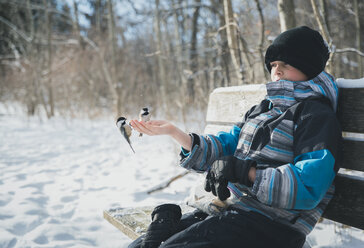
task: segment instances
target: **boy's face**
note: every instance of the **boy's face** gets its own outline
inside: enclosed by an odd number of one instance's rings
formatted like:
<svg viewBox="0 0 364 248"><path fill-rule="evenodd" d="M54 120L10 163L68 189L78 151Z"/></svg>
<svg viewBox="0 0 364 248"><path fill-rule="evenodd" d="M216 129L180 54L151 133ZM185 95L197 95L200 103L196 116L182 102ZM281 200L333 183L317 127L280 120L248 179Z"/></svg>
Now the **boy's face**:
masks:
<svg viewBox="0 0 364 248"><path fill-rule="evenodd" d="M274 61L270 63L271 67L271 80L274 81L282 80L295 81L307 81L308 79L306 75L299 70L292 66L282 61Z"/></svg>

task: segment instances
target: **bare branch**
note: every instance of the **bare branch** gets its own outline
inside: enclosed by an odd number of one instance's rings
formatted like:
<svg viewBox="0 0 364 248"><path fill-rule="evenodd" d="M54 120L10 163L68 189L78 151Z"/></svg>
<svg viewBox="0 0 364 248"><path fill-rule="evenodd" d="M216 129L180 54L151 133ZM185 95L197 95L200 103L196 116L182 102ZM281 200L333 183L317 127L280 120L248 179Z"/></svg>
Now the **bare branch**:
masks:
<svg viewBox="0 0 364 248"><path fill-rule="evenodd" d="M332 39L328 31L326 22L322 15L321 11L319 9L315 0L311 0L311 4L315 15L316 20L318 24L322 34L325 40L329 43L329 47L331 47L332 43Z"/></svg>
<svg viewBox="0 0 364 248"><path fill-rule="evenodd" d="M167 181L147 191L147 194L150 194L168 187L172 182L180 178L181 178L189 173L189 171L185 171L171 178Z"/></svg>
<svg viewBox="0 0 364 248"><path fill-rule="evenodd" d="M359 49L351 48L345 48L341 49L337 49L333 50L333 53L344 53L351 52L356 53L356 54L361 56L364 57L364 53L358 50Z"/></svg>
<svg viewBox="0 0 364 248"><path fill-rule="evenodd" d="M8 26L16 33L21 37L28 42L31 42L32 39L25 34L25 33L21 31L13 24L1 16L0 17L0 21L7 25Z"/></svg>
<svg viewBox="0 0 364 248"><path fill-rule="evenodd" d="M45 7L43 5L33 4L35 3L30 3L28 7L27 3L22 0L10 0L12 1L6 0L0 0L0 3L13 4L11 5L20 6L26 8L30 7L31 9L36 10L41 10L45 11ZM48 12L56 13L65 17L72 19L72 16L55 8L49 8Z"/></svg>

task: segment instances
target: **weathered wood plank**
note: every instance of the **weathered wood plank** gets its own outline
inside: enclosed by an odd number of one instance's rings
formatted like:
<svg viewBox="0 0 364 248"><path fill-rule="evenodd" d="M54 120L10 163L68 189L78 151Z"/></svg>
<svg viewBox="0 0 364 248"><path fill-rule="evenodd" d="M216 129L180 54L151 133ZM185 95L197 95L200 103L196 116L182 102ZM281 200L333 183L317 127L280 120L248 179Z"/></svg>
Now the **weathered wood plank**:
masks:
<svg viewBox="0 0 364 248"><path fill-rule="evenodd" d="M133 240L137 238L141 235L145 233L151 221L151 214L154 208L150 206L149 207L131 208L119 208L115 209L105 210L103 214L105 219Z"/></svg>
<svg viewBox="0 0 364 248"><path fill-rule="evenodd" d="M230 123L235 123L241 121L242 116L254 105L258 104L262 100L266 94L265 85L261 84L259 85L250 85L229 87L219 88L215 89L210 95L206 119L207 122L220 122L222 121Z"/></svg>
<svg viewBox="0 0 364 248"><path fill-rule="evenodd" d="M342 159L342 163L341 167L343 168L352 169L350 170L364 171L364 141L343 139ZM364 196L364 191L363 194Z"/></svg>
<svg viewBox="0 0 364 248"><path fill-rule="evenodd" d="M340 94L338 106L338 117L342 126L342 130L349 132L364 133L364 88L340 88Z"/></svg>
<svg viewBox="0 0 364 248"><path fill-rule="evenodd" d="M324 213L323 217L348 225L361 229L364 229L364 179L356 178L352 176L338 174L335 179L336 188L334 197L329 204Z"/></svg>
<svg viewBox="0 0 364 248"><path fill-rule="evenodd" d="M241 121L242 116L254 105L259 103L264 97L266 93L265 87L262 83L261 85L250 85L229 87L219 88L213 91L210 96L209 101L206 119L207 122L214 123L220 122L235 123ZM343 131L351 132L364 133L364 88L340 88L340 93L338 109L338 117L342 126Z"/></svg>
<svg viewBox="0 0 364 248"><path fill-rule="evenodd" d="M151 222L151 214L155 206L144 206L146 207L124 208L117 208L108 210L104 210L103 214L104 218L130 238L134 240L140 236L146 233L148 227ZM195 209L182 203L181 208L183 214L193 211Z"/></svg>
<svg viewBox="0 0 364 248"><path fill-rule="evenodd" d="M229 132L233 124L232 123L230 124L225 125L213 124L207 124L204 130L204 133L207 134L211 134L216 135L219 131Z"/></svg>

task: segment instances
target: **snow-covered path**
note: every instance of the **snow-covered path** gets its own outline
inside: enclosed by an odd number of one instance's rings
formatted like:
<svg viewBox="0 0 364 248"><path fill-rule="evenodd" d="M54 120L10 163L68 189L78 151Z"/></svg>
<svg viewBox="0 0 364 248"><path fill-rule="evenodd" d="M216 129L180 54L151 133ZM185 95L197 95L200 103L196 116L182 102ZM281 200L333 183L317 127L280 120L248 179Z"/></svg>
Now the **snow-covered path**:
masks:
<svg viewBox="0 0 364 248"><path fill-rule="evenodd" d="M102 210L115 206L129 206L151 204L167 201L179 202L188 195L188 187L172 189L149 196L145 192L162 180L181 171L176 164L176 145L166 137L154 138L152 143L151 137L134 138L137 154L133 155L123 140L112 120L108 121L75 121L55 120L42 123L35 119L28 120L13 116L2 115L0 119L0 172L0 247L58 247L124 247L130 240L102 218Z"/></svg>
<svg viewBox="0 0 364 248"><path fill-rule="evenodd" d="M190 174L172 184L165 190L149 195L145 192L163 181L183 171L177 164L178 146L169 137L137 137L137 133L132 139L136 154L135 156L122 138L112 119L95 121L54 119L50 121L40 122L37 118L31 119L15 115L10 115L0 109L0 247L126 247L131 240L102 218L102 211L111 207L153 205L168 202L181 202L188 196L190 188L199 177L198 175ZM310 237L312 247L364 247L363 231L347 228L343 229L336 225L324 223L318 225Z"/></svg>

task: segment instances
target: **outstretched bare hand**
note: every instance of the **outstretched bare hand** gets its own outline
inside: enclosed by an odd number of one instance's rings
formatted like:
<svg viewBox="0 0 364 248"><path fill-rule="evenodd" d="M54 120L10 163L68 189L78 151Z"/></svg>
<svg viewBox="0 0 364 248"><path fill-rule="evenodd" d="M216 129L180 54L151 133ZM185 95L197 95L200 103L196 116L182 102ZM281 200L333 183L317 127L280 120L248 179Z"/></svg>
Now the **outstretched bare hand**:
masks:
<svg viewBox="0 0 364 248"><path fill-rule="evenodd" d="M141 133L146 134L151 136L160 135L170 135L173 131L174 128L175 130L175 126L169 122L164 120L152 120L145 122L144 121L132 120L130 123L133 128L137 131Z"/></svg>
<svg viewBox="0 0 364 248"><path fill-rule="evenodd" d="M144 121L132 120L130 123L133 128L134 129L139 132L148 135L152 136L159 135L168 135L175 139L179 144L187 150L191 150L192 142L191 136L181 130L176 126L169 122L164 120L152 120L145 122Z"/></svg>

